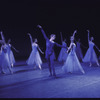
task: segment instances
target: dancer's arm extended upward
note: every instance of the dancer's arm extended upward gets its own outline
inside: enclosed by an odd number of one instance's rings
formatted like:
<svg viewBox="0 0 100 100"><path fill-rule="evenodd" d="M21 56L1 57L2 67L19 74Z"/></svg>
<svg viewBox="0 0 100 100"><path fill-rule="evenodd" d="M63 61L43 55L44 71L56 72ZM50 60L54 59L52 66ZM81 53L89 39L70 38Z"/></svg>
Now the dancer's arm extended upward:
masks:
<svg viewBox="0 0 100 100"><path fill-rule="evenodd" d="M33 42L33 41L32 37L30 33L26 33L29 35L31 43L31 47Z"/></svg>
<svg viewBox="0 0 100 100"><path fill-rule="evenodd" d="M87 30L88 34L88 44L90 40L89 38L91 38L89 36L90 32L91 31Z"/></svg>
<svg viewBox="0 0 100 100"><path fill-rule="evenodd" d="M40 28L43 35L46 40L48 39L48 38L45 33L42 27L43 26L37 25L38 28Z"/></svg>
<svg viewBox="0 0 100 100"><path fill-rule="evenodd" d="M4 43L6 43L5 40L4 36L2 31L1 32L0 31L1 37Z"/></svg>
<svg viewBox="0 0 100 100"><path fill-rule="evenodd" d="M77 30L75 30L73 34L73 37L75 37L75 35L77 32Z"/></svg>

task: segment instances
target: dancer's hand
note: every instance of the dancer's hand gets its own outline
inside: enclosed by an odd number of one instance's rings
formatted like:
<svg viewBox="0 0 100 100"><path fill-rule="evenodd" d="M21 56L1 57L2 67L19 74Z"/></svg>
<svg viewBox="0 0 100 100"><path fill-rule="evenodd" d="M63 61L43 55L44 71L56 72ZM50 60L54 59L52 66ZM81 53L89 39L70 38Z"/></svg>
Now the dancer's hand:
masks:
<svg viewBox="0 0 100 100"><path fill-rule="evenodd" d="M30 36L32 34L28 33L26 33Z"/></svg>
<svg viewBox="0 0 100 100"><path fill-rule="evenodd" d="M87 32L90 32L88 29Z"/></svg>
<svg viewBox="0 0 100 100"><path fill-rule="evenodd" d="M0 33L1 34L2 34L2 30Z"/></svg>
<svg viewBox="0 0 100 100"><path fill-rule="evenodd" d="M68 50L65 52L68 53L70 51Z"/></svg>
<svg viewBox="0 0 100 100"><path fill-rule="evenodd" d="M42 28L42 26L38 25L37 26L38 28Z"/></svg>
<svg viewBox="0 0 100 100"><path fill-rule="evenodd" d="M77 30L75 30L74 33L77 33Z"/></svg>

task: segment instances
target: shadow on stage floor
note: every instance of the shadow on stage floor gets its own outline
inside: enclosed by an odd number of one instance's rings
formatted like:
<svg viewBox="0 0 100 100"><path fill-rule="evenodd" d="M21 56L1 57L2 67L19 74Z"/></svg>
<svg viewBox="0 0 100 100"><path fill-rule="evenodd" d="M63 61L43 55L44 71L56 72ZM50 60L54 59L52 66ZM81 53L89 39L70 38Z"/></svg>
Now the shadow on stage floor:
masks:
<svg viewBox="0 0 100 100"><path fill-rule="evenodd" d="M76 73L64 73L62 69L63 63L60 63L55 61L55 64L54 64L57 76L55 77L49 77L49 72L48 65L46 62L42 64L42 70L41 70L38 68L34 68L34 66L27 66L26 62L24 61L21 61L17 62L13 68L12 68L14 72L15 73L11 74L9 72L6 74L1 74L0 72L0 98L99 98L100 96L100 67L98 67L95 64L91 67L90 68L88 63L81 63L82 66L85 71L85 74L80 73L82 72Z"/></svg>

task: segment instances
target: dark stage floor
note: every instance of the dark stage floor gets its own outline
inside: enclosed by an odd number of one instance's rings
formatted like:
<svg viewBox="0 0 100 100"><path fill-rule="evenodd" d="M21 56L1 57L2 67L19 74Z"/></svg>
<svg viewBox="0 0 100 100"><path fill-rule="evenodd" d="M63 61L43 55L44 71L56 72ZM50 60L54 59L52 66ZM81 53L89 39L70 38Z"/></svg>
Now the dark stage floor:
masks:
<svg viewBox="0 0 100 100"><path fill-rule="evenodd" d="M47 77L49 76L49 72L47 67L47 63L43 63L42 68L43 68L42 70L36 69L35 69L31 66L27 66L24 61L18 61L15 66L16 67L13 67L14 74L12 75L8 73L3 75L0 73L0 98L100 98L100 67L98 67L95 65L91 67L87 66L89 65L85 63L81 63L86 73L84 75L80 73L76 73L70 74L71 73L65 74L62 70L62 66L63 64L56 62L55 61L55 65L57 76L57 78L51 77Z"/></svg>

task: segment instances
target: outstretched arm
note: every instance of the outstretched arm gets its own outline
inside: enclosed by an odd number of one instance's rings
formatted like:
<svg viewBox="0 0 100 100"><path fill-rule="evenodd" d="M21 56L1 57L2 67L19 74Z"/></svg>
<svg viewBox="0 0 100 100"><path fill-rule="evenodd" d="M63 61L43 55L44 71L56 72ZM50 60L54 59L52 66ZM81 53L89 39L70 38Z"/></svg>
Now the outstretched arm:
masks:
<svg viewBox="0 0 100 100"><path fill-rule="evenodd" d="M42 27L43 26L37 25L38 28L40 28L43 35L46 40L48 39L48 38L45 33Z"/></svg>
<svg viewBox="0 0 100 100"><path fill-rule="evenodd" d="M62 32L60 32L61 40L62 43L63 41Z"/></svg>
<svg viewBox="0 0 100 100"><path fill-rule="evenodd" d="M31 44L31 46L33 42L32 37L30 33L28 33L28 34L30 38Z"/></svg>
<svg viewBox="0 0 100 100"><path fill-rule="evenodd" d="M43 52L42 51L38 45L38 50L43 54L45 53Z"/></svg>
<svg viewBox="0 0 100 100"><path fill-rule="evenodd" d="M6 43L5 40L4 36L2 31L1 32L0 31L1 37L4 42L5 43Z"/></svg>
<svg viewBox="0 0 100 100"><path fill-rule="evenodd" d="M80 43L83 48L89 48L85 46L81 43Z"/></svg>
<svg viewBox="0 0 100 100"><path fill-rule="evenodd" d="M100 52L99 48L95 45L95 46L99 52Z"/></svg>
<svg viewBox="0 0 100 100"><path fill-rule="evenodd" d="M13 47L15 46L10 45L18 54L19 51L18 50Z"/></svg>
<svg viewBox="0 0 100 100"><path fill-rule="evenodd" d="M68 48L55 42L55 45L62 48L66 48L66 49Z"/></svg>

